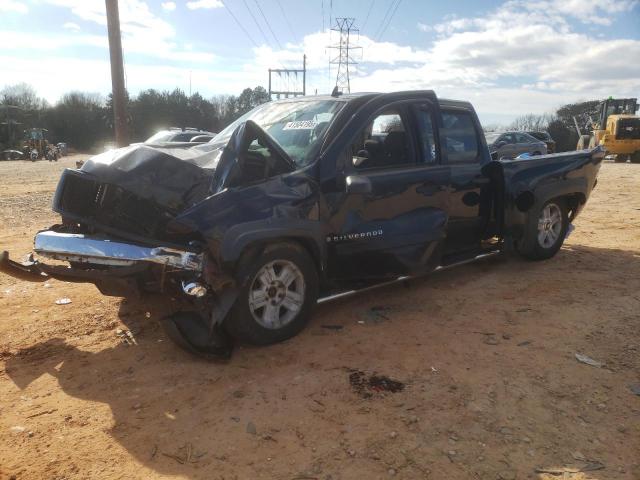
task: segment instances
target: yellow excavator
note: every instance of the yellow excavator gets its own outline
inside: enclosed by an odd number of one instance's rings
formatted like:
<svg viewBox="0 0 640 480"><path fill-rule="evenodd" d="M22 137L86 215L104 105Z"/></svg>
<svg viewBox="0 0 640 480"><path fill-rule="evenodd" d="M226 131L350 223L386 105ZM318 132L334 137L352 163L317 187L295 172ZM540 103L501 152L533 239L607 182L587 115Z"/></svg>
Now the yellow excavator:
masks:
<svg viewBox="0 0 640 480"><path fill-rule="evenodd" d="M633 163L640 163L640 116L635 115L639 108L637 98L616 99L610 98L599 104L599 112L597 122L589 117L586 128L590 133L586 134L582 133L574 116L574 122L579 136L577 150L593 148L601 144L609 155L615 155L615 161L620 163L625 162L629 159Z"/></svg>

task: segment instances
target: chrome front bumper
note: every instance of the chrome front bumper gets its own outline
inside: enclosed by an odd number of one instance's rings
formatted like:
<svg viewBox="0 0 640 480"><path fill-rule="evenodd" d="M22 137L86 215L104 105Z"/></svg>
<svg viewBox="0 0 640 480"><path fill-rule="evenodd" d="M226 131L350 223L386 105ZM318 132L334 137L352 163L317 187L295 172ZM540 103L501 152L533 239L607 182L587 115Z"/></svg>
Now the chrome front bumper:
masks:
<svg viewBox="0 0 640 480"><path fill-rule="evenodd" d="M203 255L188 251L165 247L147 247L112 240L104 237L79 234L61 233L53 231L43 231L36 235L34 241L34 251L37 255L51 259L82 263L120 267L131 266L137 263L144 262L152 263L187 271L202 271L203 265Z"/></svg>

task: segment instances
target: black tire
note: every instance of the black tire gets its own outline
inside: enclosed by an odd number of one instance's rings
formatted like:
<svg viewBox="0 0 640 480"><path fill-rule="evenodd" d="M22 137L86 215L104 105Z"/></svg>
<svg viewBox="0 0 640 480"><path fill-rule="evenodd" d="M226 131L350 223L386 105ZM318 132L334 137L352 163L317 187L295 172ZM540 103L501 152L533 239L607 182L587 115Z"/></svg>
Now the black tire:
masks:
<svg viewBox="0 0 640 480"><path fill-rule="evenodd" d="M533 152L532 156L537 156L541 155L541 152L537 151L535 152Z"/></svg>
<svg viewBox="0 0 640 480"><path fill-rule="evenodd" d="M638 164L640 163L640 151L637 151L630 155L630 159L631 163Z"/></svg>
<svg viewBox="0 0 640 480"><path fill-rule="evenodd" d="M522 239L518 244L518 249L521 255L531 260L545 260L554 256L560 249L565 239L569 223L566 203L562 198L549 200L539 208L534 207L530 210L525 227L525 231ZM560 219L559 230L554 233L556 239L549 244L542 244L538 236L542 233L539 229L539 223L543 212L548 206L552 212L556 209L559 211Z"/></svg>
<svg viewBox="0 0 640 480"><path fill-rule="evenodd" d="M627 159L627 155L621 155L619 154L615 156L614 162L617 163L626 163Z"/></svg>
<svg viewBox="0 0 640 480"><path fill-rule="evenodd" d="M224 325L227 331L234 337L241 341L255 345L267 345L283 341L294 336L304 329L309 321L318 297L319 283L317 271L313 261L305 249L298 244L290 242L281 242L267 246L259 252L254 251L245 253L238 264L236 277L239 287L238 297L230 313L225 320ZM252 312L249 299L250 295L256 285L263 285L257 277L258 273L269 264L274 264L274 272L282 263L293 264L301 276L293 282L300 291L300 284L303 290L301 305L297 311L282 327L267 328L261 324ZM286 316L289 311L283 304L279 303L275 307L279 313L284 307ZM262 317L267 314L264 309L272 307L266 306L258 316ZM277 297L268 302L278 302Z"/></svg>

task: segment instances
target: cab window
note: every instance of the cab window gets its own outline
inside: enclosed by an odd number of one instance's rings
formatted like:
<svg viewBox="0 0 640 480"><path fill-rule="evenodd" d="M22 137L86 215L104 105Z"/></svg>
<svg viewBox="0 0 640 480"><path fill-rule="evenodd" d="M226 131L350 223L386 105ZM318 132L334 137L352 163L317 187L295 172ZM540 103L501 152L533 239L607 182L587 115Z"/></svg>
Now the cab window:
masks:
<svg viewBox="0 0 640 480"><path fill-rule="evenodd" d="M462 163L474 163L478 161L479 157L479 150L476 131L473 120L470 113L465 111L442 111L443 127L442 131L445 143L444 148L446 148L448 157L448 162L453 164Z"/></svg>
<svg viewBox="0 0 640 480"><path fill-rule="evenodd" d="M391 168L414 163L412 158L410 144L411 139L406 128L406 124L400 111L396 109L390 109L377 115L358 136L351 148L352 152L353 165L358 169L385 168Z"/></svg>

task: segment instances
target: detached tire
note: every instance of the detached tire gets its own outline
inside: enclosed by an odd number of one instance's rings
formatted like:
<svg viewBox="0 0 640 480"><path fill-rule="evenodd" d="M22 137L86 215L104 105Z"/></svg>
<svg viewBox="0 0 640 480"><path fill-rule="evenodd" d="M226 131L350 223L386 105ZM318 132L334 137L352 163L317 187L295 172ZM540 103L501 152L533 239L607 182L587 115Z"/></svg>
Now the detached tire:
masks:
<svg viewBox="0 0 640 480"><path fill-rule="evenodd" d="M563 199L552 199L537 209L533 209L530 211L525 229L524 237L520 243L519 248L519 252L526 258L533 260L544 260L553 257L561 247L564 241L567 231L569 222L566 204Z"/></svg>
<svg viewBox="0 0 640 480"><path fill-rule="evenodd" d="M305 249L296 243L283 242L266 246L261 252L245 253L239 263L236 277L240 290L235 304L224 324L228 332L237 339L253 345L267 345L283 341L296 335L307 325L318 297L319 283L317 271L313 261Z"/></svg>

